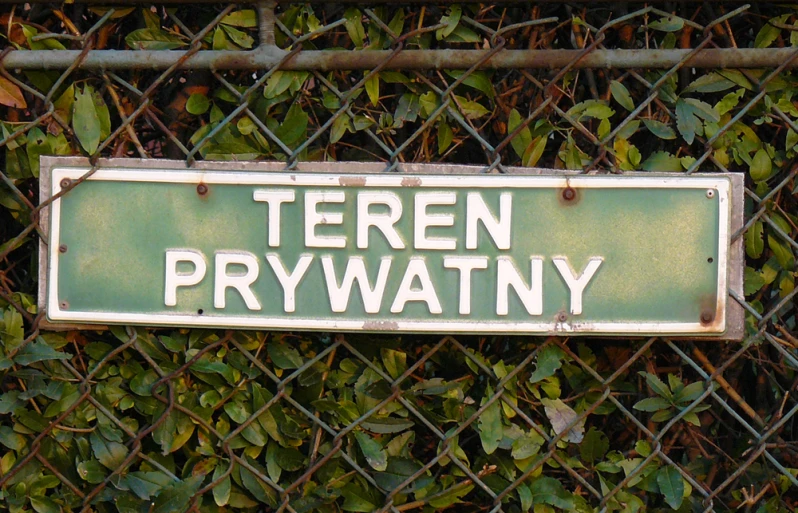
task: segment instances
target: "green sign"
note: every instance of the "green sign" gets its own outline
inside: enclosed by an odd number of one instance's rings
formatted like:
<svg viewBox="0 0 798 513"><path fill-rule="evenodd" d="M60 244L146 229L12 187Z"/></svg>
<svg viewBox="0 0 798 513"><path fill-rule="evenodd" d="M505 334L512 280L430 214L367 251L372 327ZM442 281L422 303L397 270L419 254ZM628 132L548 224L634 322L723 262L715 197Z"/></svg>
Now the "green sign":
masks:
<svg viewBox="0 0 798 513"><path fill-rule="evenodd" d="M722 334L727 328L727 313L732 183L726 176L605 176L354 173L306 171L276 172L230 170L230 164L206 165L201 169L174 169L154 161L139 168L102 167L51 204L46 293L47 318L54 323L107 323L271 329L472 333ZM48 194L56 195L87 173L89 167L53 166Z"/></svg>

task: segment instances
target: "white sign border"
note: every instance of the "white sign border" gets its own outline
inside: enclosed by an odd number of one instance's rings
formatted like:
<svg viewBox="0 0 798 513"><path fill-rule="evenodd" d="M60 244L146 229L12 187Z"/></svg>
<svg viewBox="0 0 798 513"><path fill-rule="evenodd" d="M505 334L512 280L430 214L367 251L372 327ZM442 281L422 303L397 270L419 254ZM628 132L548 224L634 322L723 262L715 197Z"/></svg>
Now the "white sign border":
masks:
<svg viewBox="0 0 798 513"><path fill-rule="evenodd" d="M678 336L691 335L720 335L726 331L727 313L732 184L730 177L714 175L681 176L645 175L566 175L562 176L461 174L442 175L389 173L377 174L357 174L341 173L347 182L367 187L400 187L409 183L417 187L485 187L508 188L528 187L545 188L671 188L716 190L719 209L717 314L712 323L624 322L496 322L405 320L363 320L244 316L116 313L110 312L84 312L61 309L58 300L58 268L60 225L60 199L53 201L50 207L50 238L48 250L47 303L47 319L56 323L99 323L202 327L291 330L387 331L441 333L561 334L640 335L666 334ZM204 163L206 169L175 169L170 166L158 167L159 161L146 162L153 167L101 167L85 179L112 181L224 184L329 186L341 184L341 176L328 170L321 173L302 171L264 172L223 170L231 163L219 163L215 170L212 163ZM64 165L61 161L67 159L53 159L48 191L51 197L60 193L62 179L78 180L90 171L91 167Z"/></svg>

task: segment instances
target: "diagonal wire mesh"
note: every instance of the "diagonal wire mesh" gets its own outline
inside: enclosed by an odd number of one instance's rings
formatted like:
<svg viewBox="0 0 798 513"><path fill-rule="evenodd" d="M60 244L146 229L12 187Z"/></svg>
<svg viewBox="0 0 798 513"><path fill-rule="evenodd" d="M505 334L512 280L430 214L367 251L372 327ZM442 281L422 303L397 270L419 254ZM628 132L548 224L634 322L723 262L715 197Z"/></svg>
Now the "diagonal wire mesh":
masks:
<svg viewBox="0 0 798 513"><path fill-rule="evenodd" d="M798 14L791 5L700 2L480 4L330 4L170 2L117 5L13 2L0 8L0 152L0 324L2 387L0 398L0 510L19 511L405 511L457 508L473 511L795 511L798 500L798 344L795 307L796 189ZM730 294L746 311L746 339L740 343L605 339L361 335L115 328L108 331L46 332L34 296L40 212L50 203L35 204L40 155L89 156L94 173L102 157L172 158L186 161L278 159L289 169L304 161L380 161L392 173L418 162L479 164L485 173L502 173L518 165L612 173L635 170L687 173L730 170L746 174L746 223L732 238L745 241L745 295Z"/></svg>

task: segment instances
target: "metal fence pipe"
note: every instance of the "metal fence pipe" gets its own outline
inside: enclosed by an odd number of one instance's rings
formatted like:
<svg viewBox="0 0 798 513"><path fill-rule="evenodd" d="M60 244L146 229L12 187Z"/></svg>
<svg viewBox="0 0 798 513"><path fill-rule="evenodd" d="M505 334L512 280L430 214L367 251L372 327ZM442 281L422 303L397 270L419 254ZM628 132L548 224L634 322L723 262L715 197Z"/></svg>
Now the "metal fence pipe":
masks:
<svg viewBox="0 0 798 513"><path fill-rule="evenodd" d="M577 62L573 68L656 69L668 69L680 63L693 68L776 68L794 55L794 48L760 49L707 49L689 57L692 50L682 49L660 50L594 50ZM184 51L93 50L88 52L79 68L92 71L119 70L164 70L172 66L185 55ZM313 50L302 52L281 66L281 70L370 70L382 65L392 52L388 50L372 51L355 51L341 50L321 51ZM279 64L287 52L276 47L266 46L250 51L201 51L181 64L181 69L240 70L267 69ZM385 68L398 70L467 69L480 62L490 50L449 50L406 50L395 56ZM501 50L482 63L481 67L491 69L559 69L571 63L581 54L581 50ZM82 53L77 50L52 51L48 50L20 51L9 52L2 61L2 66L12 70L60 70L68 68ZM798 66L796 62L789 64L790 69Z"/></svg>

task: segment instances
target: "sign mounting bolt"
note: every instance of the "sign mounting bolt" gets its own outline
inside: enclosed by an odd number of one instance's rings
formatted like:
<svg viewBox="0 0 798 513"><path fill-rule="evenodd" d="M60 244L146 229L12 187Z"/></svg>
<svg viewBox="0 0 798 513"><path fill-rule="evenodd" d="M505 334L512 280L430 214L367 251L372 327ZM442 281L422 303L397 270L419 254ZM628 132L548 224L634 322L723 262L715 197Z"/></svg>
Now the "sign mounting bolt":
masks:
<svg viewBox="0 0 798 513"><path fill-rule="evenodd" d="M714 319L714 315L710 312L706 311L701 313L700 320L702 324L707 324L711 323Z"/></svg>
<svg viewBox="0 0 798 513"><path fill-rule="evenodd" d="M67 245L65 244L61 244L58 249L60 253L66 253L68 249Z"/></svg>
<svg viewBox="0 0 798 513"><path fill-rule="evenodd" d="M715 190L713 189L708 189L706 192L706 196L708 199L712 199L715 195Z"/></svg>
<svg viewBox="0 0 798 513"><path fill-rule="evenodd" d="M203 183L201 183L197 185L197 192L199 195L203 195L207 194L208 190L208 186Z"/></svg>
<svg viewBox="0 0 798 513"><path fill-rule="evenodd" d="M563 199L567 201L571 201L575 199L576 195L576 191L571 187L568 187L563 190L562 195Z"/></svg>
<svg viewBox="0 0 798 513"><path fill-rule="evenodd" d="M60 181L60 187L63 188L67 188L72 185L72 180L68 178L65 178Z"/></svg>

